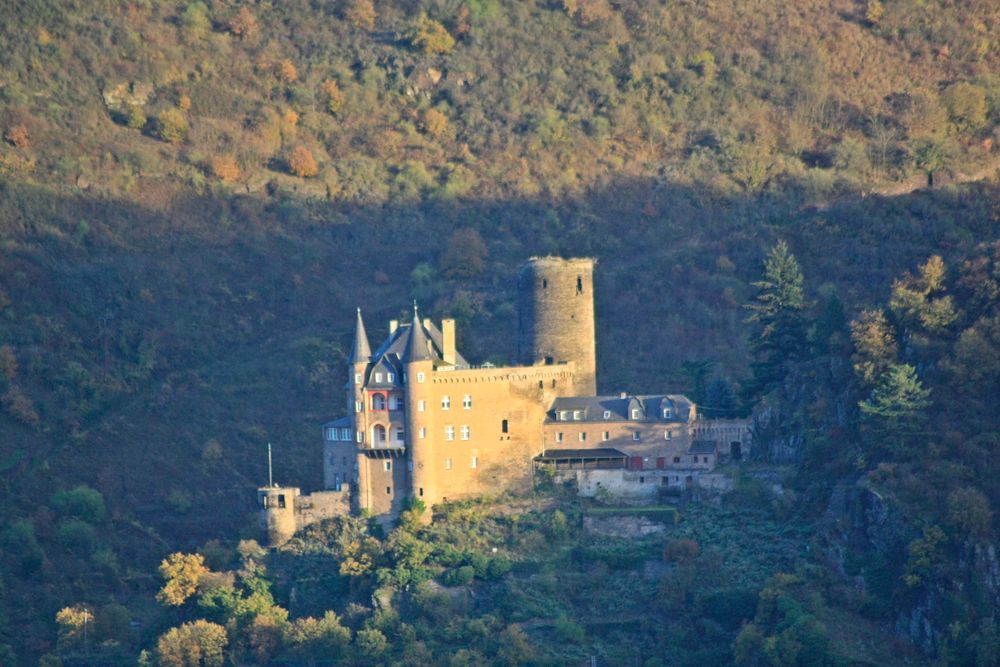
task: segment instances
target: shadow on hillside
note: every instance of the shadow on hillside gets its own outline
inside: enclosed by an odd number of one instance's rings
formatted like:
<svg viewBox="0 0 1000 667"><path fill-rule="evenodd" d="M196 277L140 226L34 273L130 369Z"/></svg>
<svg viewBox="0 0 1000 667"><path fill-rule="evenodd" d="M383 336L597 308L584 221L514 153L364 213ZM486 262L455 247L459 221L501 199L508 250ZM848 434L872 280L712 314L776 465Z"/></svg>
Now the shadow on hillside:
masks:
<svg viewBox="0 0 1000 667"><path fill-rule="evenodd" d="M98 487L123 516L135 516L180 546L251 529L252 487L266 477L265 442L275 443L277 480L314 488L320 484L318 423L342 412L342 361L355 306L362 306L372 339L386 333L388 319L404 317L415 297L429 316L457 318L460 347L471 360L503 363L515 355L514 274L523 259L541 254L596 256L599 385L602 391L686 391L683 361L709 360L718 374L735 382L745 373L744 308L765 252L777 238L787 238L804 269L811 299L835 291L849 309L881 299L894 277L934 252L953 257L993 233L996 216L983 185L847 201L822 211L804 205L805 195L744 197L673 183L621 178L600 189L560 200L438 201L405 204L333 204L279 192L271 196L190 195L153 182L135 187L146 206L87 195L55 196L43 188L12 184L0 185L0 217L5 245L0 285L10 302L0 323L0 335L15 348L22 369L17 383L36 404L41 423L34 430L3 416L0 425L8 488L26 504L45 499L52 489L82 482ZM451 242L454 229L476 229L488 252L479 268L474 253Z"/></svg>

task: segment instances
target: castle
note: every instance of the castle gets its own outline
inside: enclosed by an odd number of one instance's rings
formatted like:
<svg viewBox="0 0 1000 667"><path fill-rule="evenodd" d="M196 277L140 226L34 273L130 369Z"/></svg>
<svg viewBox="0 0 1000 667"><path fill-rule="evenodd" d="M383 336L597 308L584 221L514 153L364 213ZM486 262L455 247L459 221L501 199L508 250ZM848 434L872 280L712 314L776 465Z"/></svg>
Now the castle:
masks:
<svg viewBox="0 0 1000 667"><path fill-rule="evenodd" d="M689 488L704 482L720 460L744 456L750 443L746 420L707 420L699 417L696 405L682 395L597 396L592 259L544 257L527 260L518 273L518 366L471 365L456 348L455 320L443 319L439 327L429 319L421 319L415 304L410 323L389 322L388 336L373 352L359 308L347 372L345 416L322 425L325 491L303 496L296 487L263 487L257 491L263 529L270 544L285 542L298 529L317 520L354 510L385 519L397 516L411 499L420 499L426 507L473 496L529 489L539 466L564 479L575 478L581 495L654 496L663 489Z"/></svg>

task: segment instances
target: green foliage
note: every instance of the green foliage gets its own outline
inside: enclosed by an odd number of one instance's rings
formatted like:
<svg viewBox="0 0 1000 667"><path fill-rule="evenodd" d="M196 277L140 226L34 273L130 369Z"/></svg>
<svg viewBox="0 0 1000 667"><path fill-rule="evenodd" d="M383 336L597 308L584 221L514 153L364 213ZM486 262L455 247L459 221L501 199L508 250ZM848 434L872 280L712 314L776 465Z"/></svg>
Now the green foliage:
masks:
<svg viewBox="0 0 1000 667"><path fill-rule="evenodd" d="M89 523L76 519L68 519L60 522L56 535L60 546L69 553L82 558L88 558L96 549L98 542L96 533Z"/></svg>
<svg viewBox="0 0 1000 667"><path fill-rule="evenodd" d="M450 52L455 46L455 40L442 24L429 18L425 14L416 19L407 32L405 38L408 44L413 48L426 54L441 54Z"/></svg>
<svg viewBox="0 0 1000 667"><path fill-rule="evenodd" d="M924 388L913 366L906 364L892 364L880 377L870 397L859 403L860 408L872 429L873 445L876 450L887 450L897 457L906 458L924 455L913 443L914 438L921 435L927 420L926 409L930 404L930 390Z"/></svg>
<svg viewBox="0 0 1000 667"><path fill-rule="evenodd" d="M52 495L50 502L53 509L60 517L75 518L94 524L102 523L107 515L103 495L98 491L85 485L80 485L70 489L59 491Z"/></svg>
<svg viewBox="0 0 1000 667"><path fill-rule="evenodd" d="M224 650L228 642L226 630L221 626L201 620L185 623L178 627L169 630L158 640L156 654L161 667L221 667L224 663Z"/></svg>
<svg viewBox="0 0 1000 667"><path fill-rule="evenodd" d="M907 587L914 588L926 583L933 574L936 567L940 565L943 555L943 547L947 540L945 533L937 526L931 526L924 529L921 537L914 540L907 546L908 557L903 569L903 580Z"/></svg>
<svg viewBox="0 0 1000 667"><path fill-rule="evenodd" d="M41 567L45 554L37 539L34 526L30 520L20 519L6 526L0 533L0 543L4 547L0 551L10 570L24 576L30 575Z"/></svg>
<svg viewBox="0 0 1000 667"><path fill-rule="evenodd" d="M183 112L178 109L170 108L162 111L157 115L153 122L152 131L153 135L163 141L170 143L178 143L183 141L186 137L189 131L189 124L187 119Z"/></svg>

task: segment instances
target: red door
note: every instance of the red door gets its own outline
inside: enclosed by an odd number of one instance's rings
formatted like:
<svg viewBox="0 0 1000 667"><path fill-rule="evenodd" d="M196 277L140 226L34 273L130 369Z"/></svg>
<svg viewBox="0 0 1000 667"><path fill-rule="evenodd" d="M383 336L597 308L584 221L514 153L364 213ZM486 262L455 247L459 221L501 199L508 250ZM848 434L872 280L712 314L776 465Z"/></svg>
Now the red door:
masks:
<svg viewBox="0 0 1000 667"><path fill-rule="evenodd" d="M656 461L656 465L657 469L664 469L666 461L665 457L658 457Z"/></svg>
<svg viewBox="0 0 1000 667"><path fill-rule="evenodd" d="M641 470L643 467L643 457L630 457L630 469L637 470Z"/></svg>

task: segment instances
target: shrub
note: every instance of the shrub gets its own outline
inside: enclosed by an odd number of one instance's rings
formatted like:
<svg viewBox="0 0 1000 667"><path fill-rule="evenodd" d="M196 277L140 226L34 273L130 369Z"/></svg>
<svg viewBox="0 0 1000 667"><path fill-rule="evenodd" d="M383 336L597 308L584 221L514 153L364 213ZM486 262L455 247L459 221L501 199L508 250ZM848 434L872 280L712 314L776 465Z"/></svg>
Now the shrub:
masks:
<svg viewBox="0 0 1000 667"><path fill-rule="evenodd" d="M57 491L51 498L50 503L53 509L62 517L79 519L91 523L99 523L105 519L106 509L102 494L98 491L85 485L80 485L68 490Z"/></svg>
<svg viewBox="0 0 1000 667"><path fill-rule="evenodd" d="M554 631L556 638L565 643L582 644L586 638L585 630L582 626L571 619L564 616L557 619L554 624Z"/></svg>
<svg viewBox="0 0 1000 667"><path fill-rule="evenodd" d="M86 522L76 519L70 519L61 523L57 530L57 539L60 545L69 553L82 557L90 557L97 545L97 539L94 529Z"/></svg>
<svg viewBox="0 0 1000 667"><path fill-rule="evenodd" d="M156 653L161 667L185 667L197 665L208 667L222 667L224 658L223 651L228 642L226 631L222 626L202 620L198 620L169 630L158 640Z"/></svg>
<svg viewBox="0 0 1000 667"><path fill-rule="evenodd" d="M148 121L148 119L142 107L138 105L130 105L126 113L126 117L125 119L127 127L134 129L141 129L145 127Z"/></svg>
<svg viewBox="0 0 1000 667"><path fill-rule="evenodd" d="M944 91L942 98L952 120L957 126L974 130L982 127L986 123L987 115L987 105L985 92L983 88L966 82L960 82L950 86Z"/></svg>
<svg viewBox="0 0 1000 667"><path fill-rule="evenodd" d="M426 54L438 54L451 52L455 45L455 40L442 24L425 16L420 16L407 32L407 40L411 47Z"/></svg>
<svg viewBox="0 0 1000 667"><path fill-rule="evenodd" d="M440 137L448 130L448 119L443 113L435 109L428 109L423 116L423 127L426 133L436 138Z"/></svg>
<svg viewBox="0 0 1000 667"><path fill-rule="evenodd" d="M451 586L464 586L470 584L473 580L475 576L475 568L469 565L465 565L448 571L443 578L446 585Z"/></svg>
<svg viewBox="0 0 1000 667"><path fill-rule="evenodd" d="M8 128L4 134L4 139L11 145L20 149L25 149L29 147L30 143L28 129L24 124L17 124Z"/></svg>
<svg viewBox="0 0 1000 667"><path fill-rule="evenodd" d="M34 525L31 521L22 519L14 522L6 527L0 534L0 557L14 561L15 569L20 575L29 575L40 568L44 560L44 553L36 538Z"/></svg>
<svg viewBox="0 0 1000 667"><path fill-rule="evenodd" d="M291 174L301 177L315 177L318 173L318 166L310 150L302 145L292 150L288 159L288 168Z"/></svg>
<svg viewBox="0 0 1000 667"><path fill-rule="evenodd" d="M153 133L157 138L170 143L178 143L184 140L189 130L188 122L183 113L178 109L167 109L160 113L154 122Z"/></svg>
<svg viewBox="0 0 1000 667"><path fill-rule="evenodd" d="M231 183L239 179L240 171L234 156L226 154L213 157L211 163L211 171L212 175L226 183ZM219 457L221 457L221 447L219 447ZM203 458L205 458L205 453L203 450Z"/></svg>
<svg viewBox="0 0 1000 667"><path fill-rule="evenodd" d="M388 642L386 637L379 629L365 629L358 631L355 642L358 649L362 656L369 659L375 659L382 655L386 650L388 646Z"/></svg>

